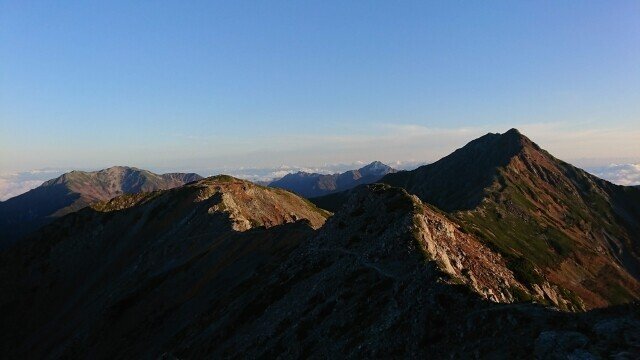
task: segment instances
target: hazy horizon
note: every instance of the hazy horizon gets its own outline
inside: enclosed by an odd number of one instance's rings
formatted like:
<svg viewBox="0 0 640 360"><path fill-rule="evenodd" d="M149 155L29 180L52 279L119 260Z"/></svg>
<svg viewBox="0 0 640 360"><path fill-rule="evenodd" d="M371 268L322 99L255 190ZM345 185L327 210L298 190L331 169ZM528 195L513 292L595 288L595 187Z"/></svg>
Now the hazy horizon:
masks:
<svg viewBox="0 0 640 360"><path fill-rule="evenodd" d="M55 168L33 169L28 171L0 173L0 202L26 192L41 185L44 181L55 178L62 174L73 170L88 171L97 171L113 166L130 166L152 171L159 174L173 172L192 172L206 177L221 174L225 174L252 181L270 181L278 179L290 173L300 172L330 174L339 173L360 168L378 159L364 161L357 161L349 163L329 163L310 165L297 165L285 164L269 167L245 167L241 166L229 167L177 168L149 168L124 164L113 164L108 166L84 168L73 167L65 168ZM592 174L619 185L640 185L640 162L633 163L632 159L623 159L627 162L620 163L612 162L613 159L578 159L575 164ZM398 170L412 170L420 166L428 164L434 161L402 160L383 162Z"/></svg>
<svg viewBox="0 0 640 360"><path fill-rule="evenodd" d="M626 165L625 172L640 165L640 28L637 24L640 3L633 1L546 2L438 3L421 2L345 4L341 2L282 2L229 4L162 2L132 4L124 1L104 2L32 3L9 1L0 3L0 176L27 173L44 169L99 169L115 165L128 165L156 171L196 171L200 169L272 169L282 166L314 168L379 160L385 162L432 162L484 134L516 128L557 157L584 168Z"/></svg>

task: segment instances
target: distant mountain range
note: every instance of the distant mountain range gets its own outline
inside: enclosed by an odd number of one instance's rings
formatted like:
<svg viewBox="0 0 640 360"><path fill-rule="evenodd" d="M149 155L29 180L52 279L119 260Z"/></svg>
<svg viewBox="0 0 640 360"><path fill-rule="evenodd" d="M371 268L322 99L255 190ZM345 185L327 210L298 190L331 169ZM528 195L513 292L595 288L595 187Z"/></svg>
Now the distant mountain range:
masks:
<svg viewBox="0 0 640 360"><path fill-rule="evenodd" d="M194 181L173 189L122 195L61 216L0 254L0 307L3 311L0 344L6 358L397 358L633 358L640 346L640 285L637 269L639 243L640 189L610 184L551 156L515 129L502 134L486 134L437 162L409 171L386 174L378 183L362 185L309 200L284 189L263 186L224 175Z"/></svg>
<svg viewBox="0 0 640 360"><path fill-rule="evenodd" d="M0 249L12 243L17 239L56 218L78 210L98 201L104 201L120 195L174 188L196 180L203 179L199 175L191 173L171 173L159 175L146 170L129 167L117 166L94 172L73 171L62 175L54 179L47 181L40 186L25 193L0 203Z"/></svg>
<svg viewBox="0 0 640 360"><path fill-rule="evenodd" d="M387 174L398 171L378 161L375 161L357 170L352 170L337 174L320 174L316 173L300 172L288 174L280 179L270 182L269 186L281 188L292 191L304 197L308 198L320 196L353 188L359 185L374 183Z"/></svg>

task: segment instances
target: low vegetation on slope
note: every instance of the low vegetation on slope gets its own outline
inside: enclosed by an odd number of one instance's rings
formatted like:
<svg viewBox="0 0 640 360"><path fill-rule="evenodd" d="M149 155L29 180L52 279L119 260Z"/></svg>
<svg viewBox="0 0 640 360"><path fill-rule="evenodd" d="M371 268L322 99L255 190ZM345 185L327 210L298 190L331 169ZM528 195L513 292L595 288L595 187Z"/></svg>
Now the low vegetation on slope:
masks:
<svg viewBox="0 0 640 360"><path fill-rule="evenodd" d="M354 191L343 208L322 225L327 214L295 195L227 177L208 178L174 190L120 197L99 206L99 210L88 208L59 219L17 247L0 254L0 303L3 313L1 349L8 358L164 358L349 357L528 357L533 353L542 357L578 354L623 356L640 334L640 317L635 306L581 314L562 313L531 304L510 304L520 292L534 296L505 266L505 260L435 210L401 189L378 184Z"/></svg>
<svg viewBox="0 0 640 360"><path fill-rule="evenodd" d="M124 333L130 332L152 338L152 345L135 336L139 356L128 353L120 356L138 357L145 354L145 345L156 349L180 328L180 321L191 321L190 310L206 311L209 296L215 298L225 289L239 283L256 271L262 271L274 256L284 256L325 222L328 213L284 190L260 187L246 181L223 176L205 179L176 189L142 194L125 195L63 217L44 228L17 246L0 254L0 307L5 315L3 322L3 354L27 354L31 357L51 356L56 357L96 357L116 351ZM147 318L155 318L154 323L144 323ZM170 312L172 321L164 318Z"/></svg>
<svg viewBox="0 0 640 360"><path fill-rule="evenodd" d="M424 166L413 171L387 175L382 182L406 188L408 192L418 195L422 200L448 212L461 223L466 231L477 236L506 258L512 271L533 290L544 292L548 301L557 304L555 297L560 296L573 301L576 306L596 307L629 302L640 297L639 269L640 259L640 195L637 189L610 184L555 158L515 130L502 134L489 134L480 138L433 164ZM563 291L547 292L547 284L557 286Z"/></svg>

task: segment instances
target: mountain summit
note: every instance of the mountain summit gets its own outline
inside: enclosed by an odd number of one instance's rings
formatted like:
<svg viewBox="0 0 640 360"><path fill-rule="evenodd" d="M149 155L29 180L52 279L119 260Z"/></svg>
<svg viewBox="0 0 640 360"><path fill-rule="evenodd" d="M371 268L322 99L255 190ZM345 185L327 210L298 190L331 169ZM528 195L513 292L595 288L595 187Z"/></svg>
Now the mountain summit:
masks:
<svg viewBox="0 0 640 360"><path fill-rule="evenodd" d="M446 211L474 209L484 198L484 190L495 181L499 169L508 165L513 157L524 152L526 148L538 147L516 129L512 129L503 134L490 133L472 141L449 155L433 163L418 168L412 171L405 171L385 177L382 181L405 188L412 193L419 195L422 199L429 202Z"/></svg>
<svg viewBox="0 0 640 360"><path fill-rule="evenodd" d="M40 186L25 193L0 203L0 249L12 243L19 238L53 219L78 210L96 202L108 200L118 195L145 192L173 188L203 178L195 173L170 173L159 175L146 170L123 166L115 166L103 170L90 172L78 171L72 171L45 182Z"/></svg>
<svg viewBox="0 0 640 360"><path fill-rule="evenodd" d="M116 176L120 188L141 191L91 203L87 207L58 218L0 254L0 307L3 311L1 348L7 358L392 358L396 357L425 358L572 358L629 357L640 339L639 284L637 274L639 189L612 185L551 156L516 130L501 134L487 134L435 163L410 171L385 176L382 183L362 185L326 197L341 200L333 215L288 190L262 186L221 174L171 189L146 192L135 176ZM50 182L81 189L86 175L73 173ZM357 170L358 179L388 171L379 163ZM112 169L115 174L127 173L130 169Z"/></svg>
<svg viewBox="0 0 640 360"><path fill-rule="evenodd" d="M470 233L474 233L510 260L510 267L533 287L544 287L546 283L566 289L567 295L583 302L586 307L601 306L626 302L640 297L640 192L637 188L614 185L553 157L514 128L503 134L486 134L438 161L415 170L386 175L381 182L402 187L425 202L447 211L461 223Z"/></svg>
<svg viewBox="0 0 640 360"><path fill-rule="evenodd" d="M291 192L219 175L169 190L118 196L58 219L0 255L0 306L4 312L0 345L8 358L300 358L393 358L401 355L412 358L526 358L535 352L537 358L565 358L573 352L590 355L617 354L636 344L640 330L638 310L631 306L581 314L563 312L528 303L506 304L544 296L546 290L533 291L508 266L508 260L438 210L402 189L378 183L351 189L349 199L339 211L325 221L330 214ZM576 309L570 301L559 300L564 309Z"/></svg>
<svg viewBox="0 0 640 360"><path fill-rule="evenodd" d="M339 174L323 174L303 172L288 174L282 178L271 182L269 186L287 189L307 198L320 196L353 188L359 185L374 183L387 174L398 171L379 161L375 161L359 169L347 171Z"/></svg>

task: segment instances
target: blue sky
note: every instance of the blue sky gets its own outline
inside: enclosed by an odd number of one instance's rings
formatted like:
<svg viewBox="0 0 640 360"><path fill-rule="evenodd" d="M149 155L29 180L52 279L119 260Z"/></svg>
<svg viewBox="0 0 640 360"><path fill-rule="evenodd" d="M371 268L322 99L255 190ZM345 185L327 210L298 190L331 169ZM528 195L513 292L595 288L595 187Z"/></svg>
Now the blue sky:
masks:
<svg viewBox="0 0 640 360"><path fill-rule="evenodd" d="M161 170L183 170L228 167L268 167L282 164L312 166L331 163L379 160L433 161L485 132L501 132L515 126L560 158L584 165L614 162L640 162L640 1L415 1L300 1L176 2L156 1L0 1L0 173L45 168L99 168L119 164Z"/></svg>

